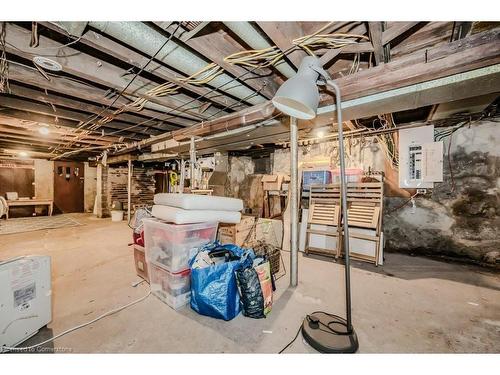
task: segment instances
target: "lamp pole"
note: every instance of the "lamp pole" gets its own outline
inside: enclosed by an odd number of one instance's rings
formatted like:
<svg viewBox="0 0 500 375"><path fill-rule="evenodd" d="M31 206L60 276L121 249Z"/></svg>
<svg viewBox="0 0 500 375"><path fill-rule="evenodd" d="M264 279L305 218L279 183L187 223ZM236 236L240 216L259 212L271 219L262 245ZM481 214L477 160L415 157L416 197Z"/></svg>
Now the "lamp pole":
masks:
<svg viewBox="0 0 500 375"><path fill-rule="evenodd" d="M352 332L351 307L350 274L349 235L347 204L347 184L345 172L345 160L343 136L343 130L341 102L341 96L339 87L334 81L328 80L326 85L334 89L335 93L338 130L339 153L340 165L340 175L341 183L340 187L341 193L341 205L343 220L345 263L346 302L346 310L347 332Z"/></svg>
<svg viewBox="0 0 500 375"><path fill-rule="evenodd" d="M291 243L290 250L290 287L296 287L298 283L298 135L297 118L293 117L290 117L290 156L291 160L290 167L290 201L289 203L291 208L290 229L290 239Z"/></svg>
<svg viewBox="0 0 500 375"><path fill-rule="evenodd" d="M273 98L273 104L277 109L290 116L291 174L290 190L291 218L291 250L290 263L291 267L290 283L292 287L297 285L298 225L298 161L297 119L311 120L316 116L320 98L317 85L319 78L335 91L337 116L340 163L341 195L340 200L343 217L343 223L344 241L343 246L345 254L346 318L322 311L315 311L305 317L301 328L304 340L317 350L324 353L354 353L360 348L356 333L352 325L351 312L350 267L349 235L347 204L347 185L345 169L345 154L344 150L341 99L340 89L323 68L319 59L313 56L307 56L301 62L297 74L283 83Z"/></svg>

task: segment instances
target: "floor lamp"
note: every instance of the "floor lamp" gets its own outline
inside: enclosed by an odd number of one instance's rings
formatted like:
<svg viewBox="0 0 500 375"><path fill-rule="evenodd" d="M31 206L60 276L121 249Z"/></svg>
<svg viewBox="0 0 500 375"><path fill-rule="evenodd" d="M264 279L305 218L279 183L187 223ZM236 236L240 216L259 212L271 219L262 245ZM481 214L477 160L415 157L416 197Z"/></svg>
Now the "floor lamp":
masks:
<svg viewBox="0 0 500 375"><path fill-rule="evenodd" d="M349 237L347 209L347 202L345 168L342 115L340 90L336 83L331 80L328 73L324 70L318 58L311 56L307 56L301 62L297 74L283 83L276 93L272 101L275 107L282 112L292 117L307 120L313 119L316 115L319 99L318 84L325 84L334 90L336 99L336 108L337 114L341 188L341 203L343 218L344 244L345 254L346 318L320 311L314 312L305 317L302 327L302 333L305 340L318 351L325 353L353 353L357 351L359 346L357 336L352 325L351 312Z"/></svg>

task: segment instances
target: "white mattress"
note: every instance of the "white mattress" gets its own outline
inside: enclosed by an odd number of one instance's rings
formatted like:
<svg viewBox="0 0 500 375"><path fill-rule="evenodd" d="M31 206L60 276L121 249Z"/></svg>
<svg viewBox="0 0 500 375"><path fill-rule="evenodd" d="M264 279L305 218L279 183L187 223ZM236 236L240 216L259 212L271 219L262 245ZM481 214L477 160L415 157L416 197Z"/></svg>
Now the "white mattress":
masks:
<svg viewBox="0 0 500 375"><path fill-rule="evenodd" d="M216 196L210 196L191 194L189 194L159 193L161 194L155 194L154 199L154 203L157 205L161 205L182 208L188 210L206 210L229 211L239 211L243 210L243 201L239 199Z"/></svg>
<svg viewBox="0 0 500 375"><path fill-rule="evenodd" d="M157 218L177 224L187 224L205 222L215 222L236 224L240 222L241 218L241 213L236 211L206 210L187 210L180 208L161 205L154 205L152 209L152 215Z"/></svg>

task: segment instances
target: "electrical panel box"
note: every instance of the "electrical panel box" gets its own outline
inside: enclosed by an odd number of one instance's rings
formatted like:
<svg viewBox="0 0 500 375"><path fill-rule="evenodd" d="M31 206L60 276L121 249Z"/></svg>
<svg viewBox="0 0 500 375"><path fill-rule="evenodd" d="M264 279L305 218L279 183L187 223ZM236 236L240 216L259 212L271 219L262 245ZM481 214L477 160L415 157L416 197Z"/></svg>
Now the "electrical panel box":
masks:
<svg viewBox="0 0 500 375"><path fill-rule="evenodd" d="M434 126L424 126L419 128L404 129L399 131L399 188L434 188L434 182L439 182L443 181L443 142L434 142Z"/></svg>
<svg viewBox="0 0 500 375"><path fill-rule="evenodd" d="M0 262L0 352L2 352L2 346L12 347L16 346L37 333L39 329L51 322L51 265L49 256L26 256Z"/></svg>

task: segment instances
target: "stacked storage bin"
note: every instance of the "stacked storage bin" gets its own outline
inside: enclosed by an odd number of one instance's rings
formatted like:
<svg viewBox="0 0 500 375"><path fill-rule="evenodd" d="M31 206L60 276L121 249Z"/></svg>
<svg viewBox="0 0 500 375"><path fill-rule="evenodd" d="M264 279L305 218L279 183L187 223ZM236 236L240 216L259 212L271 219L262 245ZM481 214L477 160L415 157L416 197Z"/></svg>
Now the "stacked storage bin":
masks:
<svg viewBox="0 0 500 375"><path fill-rule="evenodd" d="M217 231L217 223L182 224L182 225L171 224L155 219L145 219L144 224L144 230L145 250L150 280L151 292L170 307L178 309L190 302L190 276L189 261L202 245L215 240Z"/></svg>

